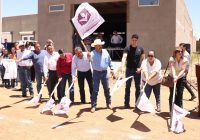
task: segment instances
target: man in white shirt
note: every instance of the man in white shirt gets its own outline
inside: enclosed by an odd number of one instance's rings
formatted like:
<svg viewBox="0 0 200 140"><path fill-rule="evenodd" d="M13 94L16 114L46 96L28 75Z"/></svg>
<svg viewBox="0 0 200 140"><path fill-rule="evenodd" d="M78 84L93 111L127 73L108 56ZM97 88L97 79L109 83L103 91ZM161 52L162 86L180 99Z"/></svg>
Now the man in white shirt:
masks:
<svg viewBox="0 0 200 140"><path fill-rule="evenodd" d="M148 98L150 97L152 89L153 89L154 94L156 99L157 111L160 112L160 87L162 79L161 72L161 62L157 59L155 57L155 52L153 51L149 51L148 54L148 58L143 61L141 65L142 71L142 77L143 81L147 82L147 84L145 88L145 92Z"/></svg>
<svg viewBox="0 0 200 140"><path fill-rule="evenodd" d="M58 77L56 71L56 67L57 61L59 57L59 54L58 53L54 51L54 46L50 44L46 46L47 52L48 52L46 56L44 58L44 64L43 66L44 76L47 81L47 86L49 94L49 97L52 92L54 88L58 81ZM59 96L59 88L57 88L57 96ZM52 97L55 101L55 97L53 93Z"/></svg>
<svg viewBox="0 0 200 140"><path fill-rule="evenodd" d="M111 43L112 47L121 47L121 43L123 42L123 38L116 32L118 31L114 31L113 34L113 36L111 38Z"/></svg>
<svg viewBox="0 0 200 140"><path fill-rule="evenodd" d="M187 77L187 76L189 69L190 58L190 54L187 52L186 48L186 44L182 43L180 43L179 46L182 47L183 51L183 55L187 60L188 62L186 68L186 73L185 71L186 75L186 79ZM196 97L196 96L188 84L186 80L186 83L184 87L186 88L191 95L191 98L188 100L193 101Z"/></svg>
<svg viewBox="0 0 200 140"><path fill-rule="evenodd" d="M93 90L93 86L92 73L90 67L90 60L88 59L87 52L82 52L82 49L80 47L76 47L75 50L75 55L73 56L72 63L72 73L73 79L76 77L78 77L78 81L79 89L80 93L81 103L86 103L85 95L84 82L85 78L87 80L90 92L90 98L91 100Z"/></svg>
<svg viewBox="0 0 200 140"><path fill-rule="evenodd" d="M19 78L21 82L22 94L23 97L26 97L27 96L26 89L28 87L30 94L30 95L32 98L34 94L32 85L31 80L31 73L30 69L32 65L33 65L32 60L28 59L30 60L25 60L18 62L18 66ZM20 50L18 51L17 52L17 59L19 59L25 56L30 54L31 52L31 51L26 49L24 44L22 43L24 42L20 42L19 45Z"/></svg>

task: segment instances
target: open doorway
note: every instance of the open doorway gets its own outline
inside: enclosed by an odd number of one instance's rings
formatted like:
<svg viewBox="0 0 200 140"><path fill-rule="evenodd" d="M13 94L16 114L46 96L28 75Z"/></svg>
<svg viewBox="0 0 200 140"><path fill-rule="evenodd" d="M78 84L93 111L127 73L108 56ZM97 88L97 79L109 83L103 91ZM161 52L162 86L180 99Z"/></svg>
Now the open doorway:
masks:
<svg viewBox="0 0 200 140"><path fill-rule="evenodd" d="M94 3L90 3L100 14L104 19L106 21L88 38L91 38L91 43L99 34L104 37L102 38L105 42L104 48L105 47L109 51L113 60L121 60L122 53L123 49L126 45L126 34L127 16L127 2L123 2L114 2ZM113 47L111 43L111 38L113 34L113 31L117 31L118 34L123 38L123 42L118 46L114 48ZM79 5L75 5L75 12Z"/></svg>

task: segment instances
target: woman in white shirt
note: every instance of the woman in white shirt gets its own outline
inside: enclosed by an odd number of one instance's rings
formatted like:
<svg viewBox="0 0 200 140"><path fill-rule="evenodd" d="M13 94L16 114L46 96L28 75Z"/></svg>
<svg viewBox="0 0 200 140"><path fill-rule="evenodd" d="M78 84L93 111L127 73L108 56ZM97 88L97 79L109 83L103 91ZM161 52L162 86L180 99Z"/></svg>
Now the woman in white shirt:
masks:
<svg viewBox="0 0 200 140"><path fill-rule="evenodd" d="M170 70L170 74L173 78L174 79L174 83L176 83L176 88L175 101L174 103L180 107L182 107L182 99L184 87L186 81L186 77L185 73L187 64L188 63L187 59L183 57L183 51L181 47L176 47L172 58L171 56L169 62ZM169 102L170 110L171 112L173 93L173 87L170 87L170 91Z"/></svg>
<svg viewBox="0 0 200 140"><path fill-rule="evenodd" d="M148 54L148 58L143 61L141 66L142 70L142 77L143 81L147 82L147 84L145 88L145 92L148 98L150 97L152 90L153 90L156 100L157 109L155 109L159 112L161 111L160 106L160 87L162 79L161 72L161 62L156 58L155 57L155 52L153 51L149 51Z"/></svg>

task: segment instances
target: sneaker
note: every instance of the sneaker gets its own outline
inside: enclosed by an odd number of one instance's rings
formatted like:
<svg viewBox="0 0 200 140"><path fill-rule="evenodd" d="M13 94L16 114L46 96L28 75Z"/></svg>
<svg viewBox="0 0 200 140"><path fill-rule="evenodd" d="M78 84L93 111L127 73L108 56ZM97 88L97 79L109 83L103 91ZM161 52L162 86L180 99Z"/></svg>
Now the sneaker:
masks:
<svg viewBox="0 0 200 140"><path fill-rule="evenodd" d="M97 108L93 107L91 109L91 113L94 113L96 109Z"/></svg>
<svg viewBox="0 0 200 140"><path fill-rule="evenodd" d="M156 110L157 112L161 112L160 105L157 105L157 109Z"/></svg>
<svg viewBox="0 0 200 140"><path fill-rule="evenodd" d="M189 101L193 101L196 97L197 98L195 95L193 96L189 99Z"/></svg>
<svg viewBox="0 0 200 140"><path fill-rule="evenodd" d="M130 107L130 105L129 104L125 104L124 107L125 109L129 109Z"/></svg>
<svg viewBox="0 0 200 140"><path fill-rule="evenodd" d="M86 101L81 101L82 104L86 104Z"/></svg>
<svg viewBox="0 0 200 140"><path fill-rule="evenodd" d="M22 97L26 97L28 96L23 94Z"/></svg>
<svg viewBox="0 0 200 140"><path fill-rule="evenodd" d="M108 103L107 108L112 110L113 108L111 104L109 104Z"/></svg>
<svg viewBox="0 0 200 140"><path fill-rule="evenodd" d="M30 94L30 97L33 98L34 96L34 94Z"/></svg>

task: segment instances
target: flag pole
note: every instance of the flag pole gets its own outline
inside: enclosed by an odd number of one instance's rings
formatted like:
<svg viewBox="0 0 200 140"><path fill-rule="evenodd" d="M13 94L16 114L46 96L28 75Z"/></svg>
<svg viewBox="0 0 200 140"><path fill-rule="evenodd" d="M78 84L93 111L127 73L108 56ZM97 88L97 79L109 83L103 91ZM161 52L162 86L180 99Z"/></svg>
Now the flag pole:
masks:
<svg viewBox="0 0 200 140"><path fill-rule="evenodd" d="M81 43L83 46L86 52L89 52L81 37L74 25L71 19L70 22L74 28L77 34L80 38L81 39Z"/></svg>
<svg viewBox="0 0 200 140"><path fill-rule="evenodd" d="M62 79L61 77L60 81L58 81L53 90L51 94L50 95L50 100L52 98L53 94L58 86Z"/></svg>
<svg viewBox="0 0 200 140"><path fill-rule="evenodd" d="M171 113L170 127L172 127L172 124L173 114L174 116L173 112L174 104L176 91L176 82L174 82L173 95L172 100Z"/></svg>

